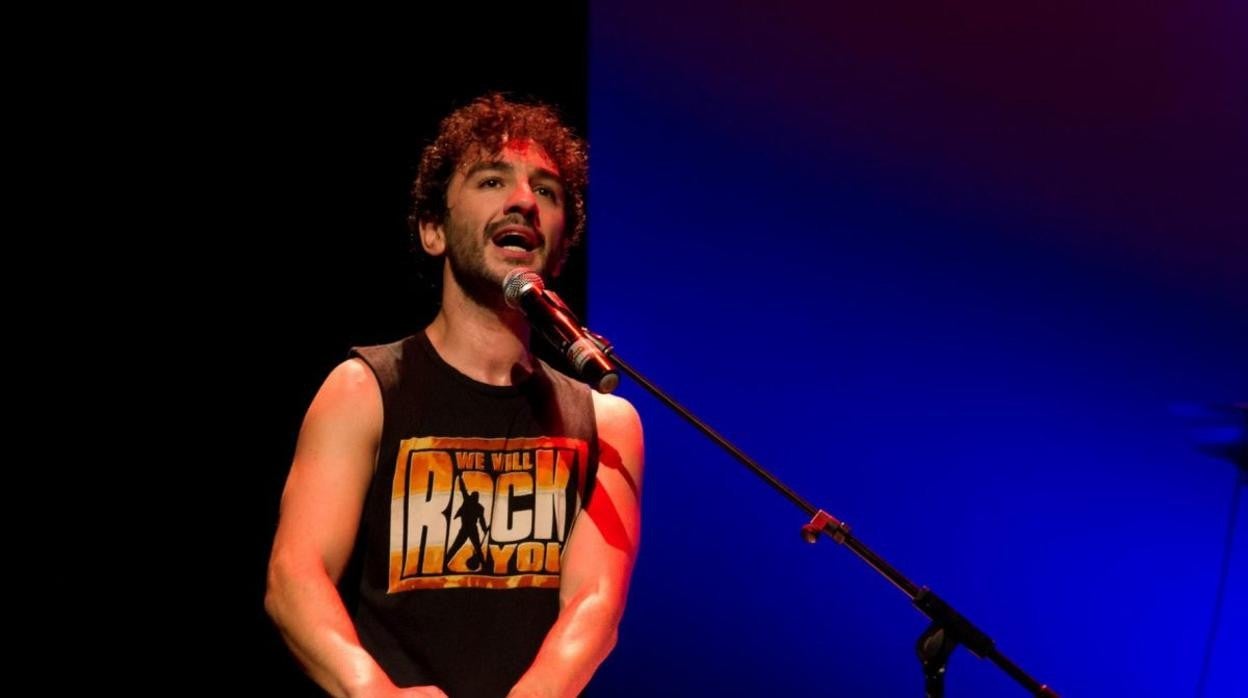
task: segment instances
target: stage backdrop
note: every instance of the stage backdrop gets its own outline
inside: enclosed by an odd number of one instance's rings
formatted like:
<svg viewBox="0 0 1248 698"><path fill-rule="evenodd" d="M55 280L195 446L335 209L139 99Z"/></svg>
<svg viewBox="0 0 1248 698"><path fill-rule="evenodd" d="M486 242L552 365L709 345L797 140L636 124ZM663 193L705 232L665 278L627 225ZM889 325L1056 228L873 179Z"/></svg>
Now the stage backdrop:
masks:
<svg viewBox="0 0 1248 698"><path fill-rule="evenodd" d="M1191 696L1195 691L1210 624L1236 469L1195 450L1173 403L1248 401L1247 53L1248 15L1240 4L1050 2L1027 10L983 1L951 7L852 3L596 1L590 9L590 128L593 161L589 303L593 328L615 341L621 354L818 505L848 521L862 539L918 582L933 587L992 635L1006 654L1066 696ZM804 515L626 380L647 428L644 538L620 645L595 682L592 695L766 695L919 696L923 687L913 645L926 622L893 587L829 539L810 547L798 538ZM1248 523L1242 508L1207 696L1248 696ZM1024 696L998 669L959 650L949 668L948 696Z"/></svg>

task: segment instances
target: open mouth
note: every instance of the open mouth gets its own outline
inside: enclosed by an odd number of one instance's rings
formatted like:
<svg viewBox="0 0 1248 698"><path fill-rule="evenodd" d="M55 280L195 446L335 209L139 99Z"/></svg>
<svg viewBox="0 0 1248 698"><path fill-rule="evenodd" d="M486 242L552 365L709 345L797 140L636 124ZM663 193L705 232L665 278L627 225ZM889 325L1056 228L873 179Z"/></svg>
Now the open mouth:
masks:
<svg viewBox="0 0 1248 698"><path fill-rule="evenodd" d="M492 243L504 249L523 252L531 252L539 246L540 242L536 233L531 229L516 227L508 227L496 233L492 238Z"/></svg>

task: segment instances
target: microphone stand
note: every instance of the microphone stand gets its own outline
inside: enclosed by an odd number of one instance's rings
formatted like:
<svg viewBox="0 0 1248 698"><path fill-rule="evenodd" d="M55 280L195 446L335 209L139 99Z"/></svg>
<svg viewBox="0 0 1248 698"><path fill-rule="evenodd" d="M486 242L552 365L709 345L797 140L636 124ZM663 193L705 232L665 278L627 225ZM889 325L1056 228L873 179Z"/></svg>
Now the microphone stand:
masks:
<svg viewBox="0 0 1248 698"><path fill-rule="evenodd" d="M851 534L849 525L806 501L747 455L652 383L616 354L610 341L586 328L582 328L604 354L629 376L813 518L801 528L802 537L813 545L822 533L846 547L900 590L931 622L918 639L915 647L925 675L925 698L943 698L947 661L958 644L964 645L975 656L988 659L1035 696L1058 698L1057 693L1028 674L996 648L992 639L926 586L921 588Z"/></svg>

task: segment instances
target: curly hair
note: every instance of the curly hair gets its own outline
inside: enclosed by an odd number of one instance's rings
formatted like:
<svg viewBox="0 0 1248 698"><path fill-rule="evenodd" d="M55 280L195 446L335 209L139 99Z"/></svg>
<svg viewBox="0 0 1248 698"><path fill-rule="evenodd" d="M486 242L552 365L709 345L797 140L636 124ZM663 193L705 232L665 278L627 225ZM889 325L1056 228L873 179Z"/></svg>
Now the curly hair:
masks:
<svg viewBox="0 0 1248 698"><path fill-rule="evenodd" d="M412 247L434 283L441 275L432 273L435 260L424 253L419 240L419 225L423 222L445 223L448 212L446 196L451 179L465 158L479 152L487 154L500 152L507 140L531 140L541 146L557 166L567 194L564 205L567 224L569 248L581 240L585 226L585 191L587 183L587 149L584 141L563 124L555 110L544 104L513 101L498 93L490 93L451 113L441 122L437 138L423 150L417 176L412 186L412 206L408 221L412 239Z"/></svg>

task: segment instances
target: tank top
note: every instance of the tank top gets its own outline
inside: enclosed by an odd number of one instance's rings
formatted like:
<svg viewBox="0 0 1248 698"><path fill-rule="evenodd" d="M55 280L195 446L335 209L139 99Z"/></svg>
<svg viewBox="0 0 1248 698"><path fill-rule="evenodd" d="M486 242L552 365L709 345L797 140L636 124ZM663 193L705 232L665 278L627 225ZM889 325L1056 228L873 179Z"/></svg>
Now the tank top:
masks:
<svg viewBox="0 0 1248 698"><path fill-rule="evenodd" d="M359 539L363 557L359 602L354 618L361 642L398 686L435 684L452 696L504 696L531 663L559 611L560 558L576 519L591 495L598 461L596 425L590 389L537 360L534 372L515 386L494 386L475 381L444 362L423 332L391 344L353 348L350 355L363 359L375 373L383 398L384 420L375 473L366 498Z"/></svg>

